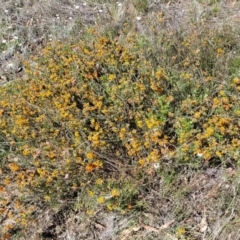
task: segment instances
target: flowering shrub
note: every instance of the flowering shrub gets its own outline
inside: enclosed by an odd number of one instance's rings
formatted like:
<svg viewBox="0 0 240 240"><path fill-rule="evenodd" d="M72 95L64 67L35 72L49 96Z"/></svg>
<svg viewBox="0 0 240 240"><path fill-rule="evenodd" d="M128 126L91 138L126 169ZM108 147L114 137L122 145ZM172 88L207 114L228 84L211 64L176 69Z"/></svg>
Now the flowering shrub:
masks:
<svg viewBox="0 0 240 240"><path fill-rule="evenodd" d="M87 193L92 200L90 206L84 206L88 212L94 210L94 201L100 204L107 202L108 209L122 209L132 204L132 198L137 194L139 186L128 185L132 178L137 178L140 168L150 163L159 161L162 155L159 147L168 148L168 141L172 141L164 131L173 98L165 93L168 82L168 76L163 68L154 68L150 60L146 59L142 51L138 51L138 44L132 35L125 44L118 43L105 37L101 37L92 43L80 42L75 44L57 43L47 46L41 54L33 59L36 64L25 63L27 78L1 89L1 122L2 136L5 140L5 148L8 153L2 166L2 190L4 197L2 204L6 206L11 200L11 205L19 205L11 210L11 217L14 223L22 227L29 221L28 217L43 204L57 204L81 193ZM4 195L11 188L16 189L8 195ZM34 204L29 203L34 199Z"/></svg>
<svg viewBox="0 0 240 240"><path fill-rule="evenodd" d="M103 35L90 40L82 40L76 43L65 43L56 42L48 45L39 56L35 56L29 62L25 62L26 79L9 84L0 89L0 122L2 151L0 196L1 212L6 220L2 232L6 239L17 228L24 229L37 223L36 216L46 206L58 206L76 198L75 207L93 215L99 207L124 212L144 206L139 196L144 179L150 168L164 159L172 159L177 162L181 161L196 160L197 156L206 161L238 160L240 143L239 134L240 127L238 119L240 112L238 97L240 86L240 79L234 75L224 83L220 84L212 95L209 91L216 88L216 75L213 70L214 66L208 63L201 49L189 54L188 49L195 48L190 44L200 38L197 34L183 40L177 52L167 47L163 56L170 56L169 68L162 61L148 56L152 49L143 47L143 39L133 33L124 40L113 40ZM190 65L199 66L203 74L201 81L197 79L197 70ZM212 49L217 60L224 51L219 48ZM183 66L175 67L176 61ZM168 40L162 43L168 45Z"/></svg>

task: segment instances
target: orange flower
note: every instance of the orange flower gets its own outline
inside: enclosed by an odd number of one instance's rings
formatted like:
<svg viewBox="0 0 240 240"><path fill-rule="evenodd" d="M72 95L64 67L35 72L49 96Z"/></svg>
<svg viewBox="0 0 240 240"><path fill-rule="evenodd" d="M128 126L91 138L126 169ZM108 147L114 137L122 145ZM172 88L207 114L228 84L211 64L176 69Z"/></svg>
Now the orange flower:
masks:
<svg viewBox="0 0 240 240"><path fill-rule="evenodd" d="M8 166L12 172L16 172L21 168L15 163L11 163L9 164L8 165Z"/></svg>
<svg viewBox="0 0 240 240"><path fill-rule="evenodd" d="M90 173L91 172L95 170L97 166L93 163L88 163L90 164L87 164L85 168L86 172Z"/></svg>

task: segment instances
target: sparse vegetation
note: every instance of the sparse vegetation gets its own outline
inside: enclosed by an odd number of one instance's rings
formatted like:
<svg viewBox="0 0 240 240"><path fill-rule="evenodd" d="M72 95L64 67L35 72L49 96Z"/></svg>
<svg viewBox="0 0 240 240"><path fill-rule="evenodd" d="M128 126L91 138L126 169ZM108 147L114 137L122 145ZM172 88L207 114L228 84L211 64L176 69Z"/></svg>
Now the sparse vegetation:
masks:
<svg viewBox="0 0 240 240"><path fill-rule="evenodd" d="M21 9L30 7L43 14L47 23L51 16L57 17L51 26L42 22L28 23L29 19L24 20L30 28L25 27L21 36L12 41L3 41L0 46L2 62L7 66L18 66L2 69L2 83L0 89L0 201L0 239L93 239L92 231L100 239L223 239L230 235L233 239L238 236L239 200L239 187L240 111L239 94L240 90L239 29L232 23L224 22L224 17L229 17L231 6L226 14L218 1L209 1L207 14L199 13L203 5L202 1L179 3L157 3L135 0L120 2L113 1L65 2L48 2L48 9L41 3L17 3L19 12L15 12L12 1L6 1L7 9L2 9L5 14L2 20L3 37L9 34L6 23L11 15L22 21ZM48 32L29 49L25 48L38 34L48 28ZM77 11L84 12L83 17L77 16ZM218 21L212 22L212 13ZM18 31L11 27L13 35ZM191 14L197 11L199 16Z"/></svg>

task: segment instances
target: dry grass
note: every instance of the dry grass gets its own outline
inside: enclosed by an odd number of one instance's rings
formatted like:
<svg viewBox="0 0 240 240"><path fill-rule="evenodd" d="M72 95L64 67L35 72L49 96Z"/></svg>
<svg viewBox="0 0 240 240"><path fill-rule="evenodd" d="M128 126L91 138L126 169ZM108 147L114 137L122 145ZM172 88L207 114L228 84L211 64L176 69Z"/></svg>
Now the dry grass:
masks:
<svg viewBox="0 0 240 240"><path fill-rule="evenodd" d="M151 102L154 115L159 107L164 110L160 113L166 126L161 129L172 141L173 148L164 149L158 162L150 163L138 171L135 162L141 157L140 165L143 165L149 148L132 147L135 152L113 160L107 156L106 149L94 151L107 163L106 172L94 176L89 180L83 171L81 181L94 181L100 176L110 182L100 190L98 186L91 188L81 185L86 191L70 191L65 194L60 191L48 193L50 195L59 194L59 201L48 203L43 188L33 196L27 192L24 200L24 209L35 208L30 215L38 221L29 222L25 228L16 226L7 233L2 235L3 239L141 239L207 239L212 240L239 239L240 210L239 185L240 178L239 161L239 124L237 120L239 113L239 56L239 27L240 16L238 11L240 3L236 1L143 1L139 0L125 1L103 1L99 0L79 1L68 0L32 1L8 1L2 3L0 9L0 61L1 93L0 100L4 100L4 88L10 86L9 103L21 110L21 104L15 105L14 96L18 94L18 86L26 91L26 86L21 82L31 82L31 77L40 79L39 72L26 73L25 61L30 61L30 71L44 54L47 44L51 42L56 45L50 45L49 57L58 43L77 43L81 41L90 48L103 36L127 47L126 53L132 52L130 56L146 60L146 72L150 66L154 69L160 66L165 71L169 80L168 85L161 85L163 93L174 97L173 105L161 98L159 103ZM34 169L25 158L24 147L17 149L8 148L7 140L12 139L14 126L9 130L1 125L0 134L2 140L0 158L1 181L6 180L6 174L10 165L12 180L18 175L18 163L14 159L21 159L21 163L30 176ZM3 227L12 225L11 212L17 196L25 193L20 191L15 181L8 185L8 193L1 190L1 209L0 223ZM96 204L86 192L96 191L103 192L105 187L113 191L120 204L114 211L115 202ZM64 191L75 185L79 184L74 168L59 175L64 176ZM86 80L91 72L87 67L88 59L95 60L95 53L86 53L84 73ZM51 101L44 102L43 105L53 119L58 112L51 113ZM142 139L143 131L136 127L138 132L134 136L143 146L146 139ZM146 119L146 125L151 129L157 124L155 117ZM91 172L97 165L92 163L81 168ZM108 55L106 51L102 56L96 59L104 64ZM63 56L74 53L59 46ZM119 129L102 136L117 136ZM50 62L46 54L42 69ZM133 99L129 106L138 105L138 100ZM153 134L143 135L154 142ZM118 65L117 74L125 71ZM153 91L161 91L155 85L151 87ZM59 170L55 165L46 164L45 167L53 167ZM135 67L145 68L136 61ZM30 95L23 95L27 99L35 99ZM125 158L133 161L124 165ZM133 52L137 41L137 55ZM74 66L66 62L74 73ZM8 199L8 203L5 207L3 199ZM71 173L76 181L71 183ZM38 103L37 92L34 104ZM61 168L66 163L61 159ZM126 96L124 91L116 93ZM95 89L100 85L90 85ZM71 137L73 129L68 129ZM57 144L54 139L48 141ZM114 176L120 183L114 182ZM166 120L168 112L172 112ZM118 196L119 188L122 195ZM6 135L6 129L11 133ZM36 150L36 145L30 145ZM17 132L21 131L20 124ZM25 140L30 141L29 135ZM146 73L146 77L153 78ZM119 113L114 110L112 114ZM123 64L128 61L124 59Z"/></svg>

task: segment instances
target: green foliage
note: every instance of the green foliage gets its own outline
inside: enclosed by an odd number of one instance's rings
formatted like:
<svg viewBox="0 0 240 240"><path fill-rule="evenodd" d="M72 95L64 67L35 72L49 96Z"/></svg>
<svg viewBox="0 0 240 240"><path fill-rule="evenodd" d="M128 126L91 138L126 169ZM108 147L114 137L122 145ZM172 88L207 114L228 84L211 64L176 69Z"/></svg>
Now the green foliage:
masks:
<svg viewBox="0 0 240 240"><path fill-rule="evenodd" d="M229 72L231 76L232 75L240 76L240 58L235 58L237 59L233 59L230 64L229 68Z"/></svg>
<svg viewBox="0 0 240 240"><path fill-rule="evenodd" d="M139 12L146 12L148 8L148 0L134 0L133 3L135 7L138 11Z"/></svg>

